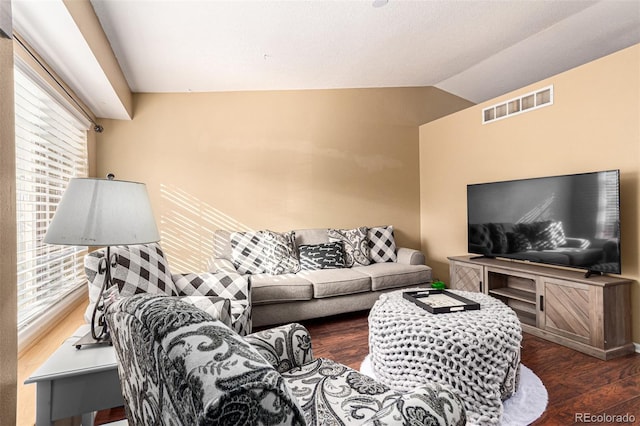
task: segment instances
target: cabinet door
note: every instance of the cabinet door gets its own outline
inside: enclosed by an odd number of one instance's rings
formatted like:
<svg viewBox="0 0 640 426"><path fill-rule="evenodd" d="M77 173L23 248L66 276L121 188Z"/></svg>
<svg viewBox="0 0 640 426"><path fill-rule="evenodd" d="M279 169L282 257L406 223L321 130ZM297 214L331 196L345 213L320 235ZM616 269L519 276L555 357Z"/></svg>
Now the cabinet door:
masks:
<svg viewBox="0 0 640 426"><path fill-rule="evenodd" d="M451 261L450 268L451 288L459 290L477 292L484 292L483 277L483 266L471 264L465 262Z"/></svg>
<svg viewBox="0 0 640 426"><path fill-rule="evenodd" d="M541 277L541 294L542 298L538 301L540 314L540 328L582 343L590 344L593 336L594 324L597 320L595 312L592 308L595 296L593 287L578 283L545 277Z"/></svg>

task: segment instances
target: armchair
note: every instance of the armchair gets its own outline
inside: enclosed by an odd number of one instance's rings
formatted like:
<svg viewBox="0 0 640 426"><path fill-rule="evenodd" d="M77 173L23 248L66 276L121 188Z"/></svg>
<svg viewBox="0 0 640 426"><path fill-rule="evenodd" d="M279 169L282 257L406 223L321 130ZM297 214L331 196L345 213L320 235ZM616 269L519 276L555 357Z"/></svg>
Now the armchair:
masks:
<svg viewBox="0 0 640 426"><path fill-rule="evenodd" d="M112 253L117 254L117 265L112 271L112 278L119 296L126 297L141 293L183 297L185 302L192 304L221 320L239 334L244 336L252 330L251 313L250 285L246 278L236 273L223 271L199 273L172 274L163 252L158 242L149 244L112 247ZM89 288L89 305L85 313L85 319L90 322L92 312L99 295L104 276L99 270L99 260L106 255L105 250L101 249L87 254L84 261Z"/></svg>
<svg viewBox="0 0 640 426"><path fill-rule="evenodd" d="M212 318L204 312L175 298L146 295L118 299L108 308L106 317L112 332L128 419L131 425L159 424L188 425L200 424L249 425L385 425L410 424L465 425L466 417L462 403L455 394L436 384L421 387L407 393L397 392L367 376L329 359L313 358L310 335L302 325L294 323L241 337L220 321Z"/></svg>

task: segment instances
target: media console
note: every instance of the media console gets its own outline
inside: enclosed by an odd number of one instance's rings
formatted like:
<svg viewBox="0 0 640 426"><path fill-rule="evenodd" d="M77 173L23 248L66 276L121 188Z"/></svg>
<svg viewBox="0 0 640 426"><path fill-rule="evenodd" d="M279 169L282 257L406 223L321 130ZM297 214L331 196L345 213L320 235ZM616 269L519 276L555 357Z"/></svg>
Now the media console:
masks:
<svg viewBox="0 0 640 426"><path fill-rule="evenodd" d="M623 278L606 276L593 276L586 278L583 272L515 261L469 256L450 257L450 288L484 293L500 299L516 312L521 322L523 331L531 334L605 360L634 352L635 348L631 340L631 281Z"/></svg>

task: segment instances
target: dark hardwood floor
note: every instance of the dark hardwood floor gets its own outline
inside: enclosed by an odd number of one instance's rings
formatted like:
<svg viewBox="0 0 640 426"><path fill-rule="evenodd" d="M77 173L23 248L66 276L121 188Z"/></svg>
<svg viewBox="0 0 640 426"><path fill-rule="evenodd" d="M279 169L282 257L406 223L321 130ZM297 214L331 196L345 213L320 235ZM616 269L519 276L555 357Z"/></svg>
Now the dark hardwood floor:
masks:
<svg viewBox="0 0 640 426"><path fill-rule="evenodd" d="M640 354L634 354L607 361L603 361L525 333L521 355L522 363L528 367L542 380L548 391L549 403L546 411L533 425L569 425L586 424L575 420L578 413L587 413L592 416L605 414L611 416L623 415L634 416L636 420L631 424L640 425ZM314 356L330 358L358 370L362 361L368 352L368 332L367 311L302 322L311 333ZM100 412L96 419L96 425L124 417L122 408ZM617 424L614 422L603 422L590 424Z"/></svg>

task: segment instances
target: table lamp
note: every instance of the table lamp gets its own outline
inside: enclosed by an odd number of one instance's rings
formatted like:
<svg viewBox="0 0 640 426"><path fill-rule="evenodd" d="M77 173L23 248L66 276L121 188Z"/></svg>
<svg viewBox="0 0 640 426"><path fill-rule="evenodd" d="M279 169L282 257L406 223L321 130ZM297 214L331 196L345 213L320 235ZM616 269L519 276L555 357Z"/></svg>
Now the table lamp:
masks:
<svg viewBox="0 0 640 426"><path fill-rule="evenodd" d="M159 236L145 184L136 182L114 180L114 174L108 174L107 179L85 178L72 178L64 193L43 241L49 244L106 247L106 256L100 260L99 273L105 275L99 296L93 311L90 332L74 344L79 348L83 345L92 344L110 343L110 338L104 315L104 292L113 285L111 269L117 267L117 254L111 254L111 246L143 244L159 241Z"/></svg>

